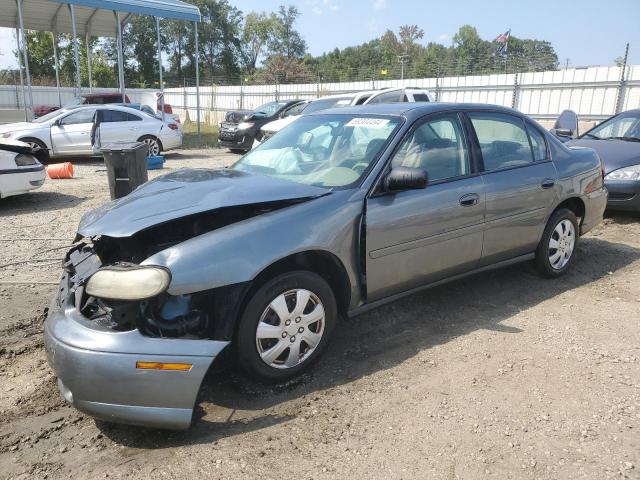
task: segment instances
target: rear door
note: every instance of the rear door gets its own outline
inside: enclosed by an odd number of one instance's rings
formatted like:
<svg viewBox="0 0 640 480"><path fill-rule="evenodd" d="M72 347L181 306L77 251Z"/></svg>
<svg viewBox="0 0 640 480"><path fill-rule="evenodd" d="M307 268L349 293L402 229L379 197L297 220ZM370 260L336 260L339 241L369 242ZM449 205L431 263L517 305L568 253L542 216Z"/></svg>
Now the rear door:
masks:
<svg viewBox="0 0 640 480"><path fill-rule="evenodd" d="M51 135L53 150L55 154L72 154L79 155L92 153L91 132L93 127L94 117L96 110L95 108L81 108L73 111L59 120L58 124L51 127Z"/></svg>
<svg viewBox="0 0 640 480"><path fill-rule="evenodd" d="M413 127L394 154L391 167L403 166L426 169L429 180L426 189L380 193L368 199L366 209L366 258L367 300L372 301L475 268L482 255L485 194L482 178L472 170L470 149L462 122L456 112L429 116Z"/></svg>
<svg viewBox="0 0 640 480"><path fill-rule="evenodd" d="M552 162L543 136L536 132L536 127L529 125L532 135L528 133L527 125L522 117L500 112L477 111L467 113L479 144L482 159L483 179L486 189L486 227L481 265L486 265L529 253L534 251L544 228L547 216L556 196L556 181L557 173Z"/></svg>
<svg viewBox="0 0 640 480"><path fill-rule="evenodd" d="M128 142L137 140L142 122L142 118L134 113L127 112L119 110L105 108L100 110L101 119L100 124L100 140L102 145L113 142L124 141Z"/></svg>

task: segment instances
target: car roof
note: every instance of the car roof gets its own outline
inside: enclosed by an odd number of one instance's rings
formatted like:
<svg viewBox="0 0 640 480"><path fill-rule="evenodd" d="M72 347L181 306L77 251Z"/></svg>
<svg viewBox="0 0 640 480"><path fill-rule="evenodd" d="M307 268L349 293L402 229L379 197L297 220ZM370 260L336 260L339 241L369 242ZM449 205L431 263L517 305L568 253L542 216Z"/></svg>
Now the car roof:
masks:
<svg viewBox="0 0 640 480"><path fill-rule="evenodd" d="M398 102L394 103L371 104L338 108L333 108L312 113L309 115L328 114L360 115L364 114L406 116L420 116L431 113L466 110L497 111L522 116L522 113L510 108L498 105L469 103L411 102Z"/></svg>
<svg viewBox="0 0 640 480"><path fill-rule="evenodd" d="M94 93L82 94L82 97L88 98L107 97L121 97L122 95L121 93L117 92L116 93L112 92L106 92L102 93Z"/></svg>
<svg viewBox="0 0 640 480"><path fill-rule="evenodd" d="M108 109L129 112L131 111L132 107L128 106L124 106L116 104L88 104L86 105L80 105L62 109L61 110L71 111L71 110L75 111L85 109ZM133 109L137 109L134 106Z"/></svg>

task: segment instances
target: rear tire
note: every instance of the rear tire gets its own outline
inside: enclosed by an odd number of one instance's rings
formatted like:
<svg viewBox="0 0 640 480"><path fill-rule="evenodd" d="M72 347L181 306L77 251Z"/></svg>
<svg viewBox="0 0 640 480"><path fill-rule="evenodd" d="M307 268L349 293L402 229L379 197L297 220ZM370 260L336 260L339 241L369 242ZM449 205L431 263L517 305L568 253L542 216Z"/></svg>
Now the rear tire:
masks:
<svg viewBox="0 0 640 480"><path fill-rule="evenodd" d="M252 376L267 382L281 382L299 375L316 361L326 347L337 320L337 307L333 291L324 279L315 273L300 270L286 273L276 276L257 289L248 301L247 306L240 319L234 343L236 356L241 368Z"/></svg>
<svg viewBox="0 0 640 480"><path fill-rule="evenodd" d="M137 140L146 144L147 144L148 148L148 156L156 156L161 154L163 147L161 141L156 137L150 135L146 135Z"/></svg>
<svg viewBox="0 0 640 480"><path fill-rule="evenodd" d="M563 208L555 211L551 216L546 226L541 240L537 248L535 261L538 271L544 276L548 278L556 278L562 276L570 267L574 259L579 238L579 227L577 218L573 211Z"/></svg>

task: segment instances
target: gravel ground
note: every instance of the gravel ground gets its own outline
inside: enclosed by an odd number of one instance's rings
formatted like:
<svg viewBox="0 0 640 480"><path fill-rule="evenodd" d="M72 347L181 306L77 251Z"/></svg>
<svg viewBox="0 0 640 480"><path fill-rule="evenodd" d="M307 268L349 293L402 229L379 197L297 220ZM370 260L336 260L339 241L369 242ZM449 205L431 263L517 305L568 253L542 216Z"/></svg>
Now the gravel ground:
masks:
<svg viewBox="0 0 640 480"><path fill-rule="evenodd" d="M37 192L0 201L0 478L128 478L139 479L174 478L307 478L507 478L568 479L640 478L640 218L616 214L581 241L573 269L562 280L543 280L526 264L478 275L418 294L340 324L324 358L311 373L285 385L267 386L251 382L222 359L204 381L192 429L186 432L157 431L96 422L66 405L59 395L43 352L42 331L43 312L54 292L62 253L73 237L80 215L109 198L104 165L89 160L76 162L76 179L49 181ZM169 154L168 167L228 165L236 156L216 150L190 151Z"/></svg>

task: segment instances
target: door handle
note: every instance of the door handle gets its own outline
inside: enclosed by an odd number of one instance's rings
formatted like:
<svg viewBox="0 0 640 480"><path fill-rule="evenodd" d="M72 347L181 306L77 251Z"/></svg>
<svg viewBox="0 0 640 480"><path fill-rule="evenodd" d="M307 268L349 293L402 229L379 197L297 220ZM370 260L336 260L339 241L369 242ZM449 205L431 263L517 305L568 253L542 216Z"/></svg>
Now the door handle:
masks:
<svg viewBox="0 0 640 480"><path fill-rule="evenodd" d="M548 178L550 179L546 179L542 182L541 186L543 189L547 189L552 188L555 184L555 180Z"/></svg>
<svg viewBox="0 0 640 480"><path fill-rule="evenodd" d="M460 205L465 206L472 206L478 204L480 197L478 194L472 193L471 194L467 194L460 197L459 201Z"/></svg>

